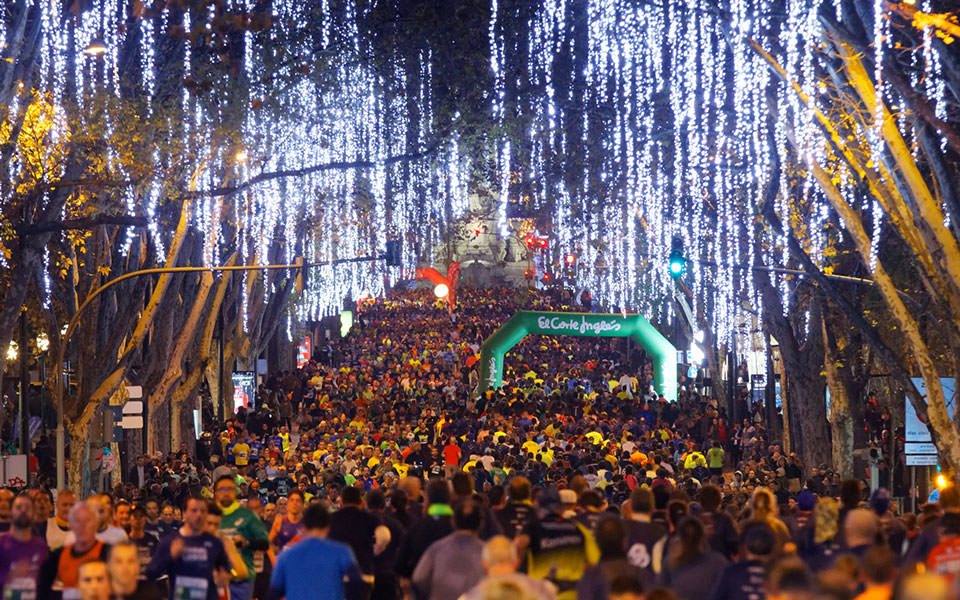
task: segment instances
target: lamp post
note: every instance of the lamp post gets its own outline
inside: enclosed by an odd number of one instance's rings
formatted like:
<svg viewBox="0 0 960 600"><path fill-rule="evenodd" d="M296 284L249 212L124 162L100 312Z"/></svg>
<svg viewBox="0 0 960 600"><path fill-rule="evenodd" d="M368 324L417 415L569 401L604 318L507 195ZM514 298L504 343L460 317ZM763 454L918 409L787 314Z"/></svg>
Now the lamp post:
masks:
<svg viewBox="0 0 960 600"><path fill-rule="evenodd" d="M29 433L30 413L27 395L27 390L29 386L29 377L27 369L27 328L26 311L20 313L19 358L19 385L20 431L21 453L25 455L27 464L26 479L28 487L30 482L30 437Z"/></svg>

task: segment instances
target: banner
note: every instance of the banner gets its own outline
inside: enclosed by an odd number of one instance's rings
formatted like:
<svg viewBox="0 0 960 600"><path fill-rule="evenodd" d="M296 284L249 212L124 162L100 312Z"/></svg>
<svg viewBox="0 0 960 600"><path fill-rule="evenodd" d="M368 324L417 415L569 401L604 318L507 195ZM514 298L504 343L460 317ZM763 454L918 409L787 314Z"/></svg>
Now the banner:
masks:
<svg viewBox="0 0 960 600"><path fill-rule="evenodd" d="M571 335L589 337L630 337L652 357L654 364L654 385L657 392L671 402L677 400L677 349L641 315L519 311L485 341L481 347L479 392L482 393L491 388L499 388L502 384L503 360L506 352L528 335Z"/></svg>

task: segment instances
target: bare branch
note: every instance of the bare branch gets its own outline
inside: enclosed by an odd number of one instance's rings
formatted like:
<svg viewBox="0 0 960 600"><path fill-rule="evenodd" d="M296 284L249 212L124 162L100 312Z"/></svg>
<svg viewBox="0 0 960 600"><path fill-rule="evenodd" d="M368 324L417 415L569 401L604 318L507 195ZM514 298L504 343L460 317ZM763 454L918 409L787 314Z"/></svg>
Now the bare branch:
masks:
<svg viewBox="0 0 960 600"><path fill-rule="evenodd" d="M104 225L116 225L138 227L148 226L146 217L122 215L101 215L90 219L75 219L69 220L17 225L15 230L19 236L23 237L59 231L78 230L90 229Z"/></svg>
<svg viewBox="0 0 960 600"><path fill-rule="evenodd" d="M262 173L247 180L239 185L184 193L180 198L190 198L228 196L242 191L259 183L275 179L290 177L299 177L313 173L331 170L362 169L375 168L378 162L367 160L358 160L356 161L338 161L323 163L297 169L288 169ZM441 144L437 143L425 150L418 152L396 155L385 158L381 163L387 165L405 161L414 160L428 156L436 152Z"/></svg>

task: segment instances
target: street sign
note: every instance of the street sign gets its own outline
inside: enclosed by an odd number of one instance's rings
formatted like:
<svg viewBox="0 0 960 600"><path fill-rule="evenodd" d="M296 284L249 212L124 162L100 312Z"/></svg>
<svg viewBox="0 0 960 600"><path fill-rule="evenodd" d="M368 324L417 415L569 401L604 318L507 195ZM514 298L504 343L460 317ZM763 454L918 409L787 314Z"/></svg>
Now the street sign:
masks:
<svg viewBox="0 0 960 600"><path fill-rule="evenodd" d="M132 400L125 403L122 408L122 415L141 415L143 412L143 400Z"/></svg>
<svg viewBox="0 0 960 600"><path fill-rule="evenodd" d="M906 466L936 466L938 463L938 455L918 455L914 454L912 455L906 455Z"/></svg>
<svg viewBox="0 0 960 600"><path fill-rule="evenodd" d="M124 415L121 422L121 429L142 429L144 424L143 416L140 414L135 415Z"/></svg>
<svg viewBox="0 0 960 600"><path fill-rule="evenodd" d="M909 399L905 398L905 442L930 442L932 438L927 425L919 419ZM951 378L940 378L941 386L945 397L948 413L952 420L956 399L955 381ZM925 402L927 401L925 382L923 378L911 378Z"/></svg>
<svg viewBox="0 0 960 600"><path fill-rule="evenodd" d="M924 442L909 442L904 444L904 450L906 455L917 454L931 454L936 455L938 452L935 444Z"/></svg>
<svg viewBox="0 0 960 600"><path fill-rule="evenodd" d="M142 386L126 386L126 389L129 399L139 399L143 398L143 391Z"/></svg>

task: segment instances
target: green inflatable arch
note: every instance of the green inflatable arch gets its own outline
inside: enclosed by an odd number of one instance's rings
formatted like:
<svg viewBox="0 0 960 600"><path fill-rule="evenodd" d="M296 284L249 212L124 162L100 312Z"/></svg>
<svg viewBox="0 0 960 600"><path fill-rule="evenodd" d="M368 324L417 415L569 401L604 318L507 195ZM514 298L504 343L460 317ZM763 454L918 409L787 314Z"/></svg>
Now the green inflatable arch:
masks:
<svg viewBox="0 0 960 600"><path fill-rule="evenodd" d="M642 316L634 314L630 315L557 312L520 311L507 321L482 344L480 358L480 380L479 389L481 393L491 388L499 388L502 384L503 363L506 352L528 335L571 335L589 337L632 337L654 360L654 385L657 392L668 401L677 400L677 355L675 347Z"/></svg>

